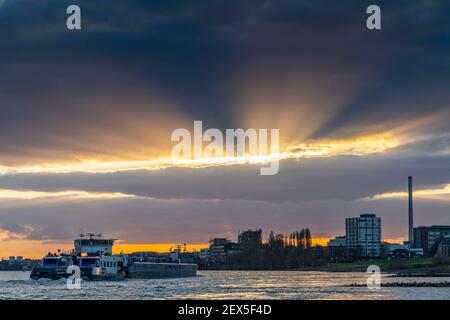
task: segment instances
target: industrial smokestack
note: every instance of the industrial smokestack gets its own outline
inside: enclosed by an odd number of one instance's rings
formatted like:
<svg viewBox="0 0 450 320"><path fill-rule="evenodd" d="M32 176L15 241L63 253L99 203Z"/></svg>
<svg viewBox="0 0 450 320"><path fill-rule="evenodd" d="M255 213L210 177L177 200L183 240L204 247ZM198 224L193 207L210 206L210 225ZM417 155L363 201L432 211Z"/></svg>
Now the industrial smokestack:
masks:
<svg viewBox="0 0 450 320"><path fill-rule="evenodd" d="M408 203L409 223L409 233L408 235L409 239L408 239L410 244L412 244L414 240L413 237L413 225L414 227L413 220L413 191L412 180L412 176L409 176L408 179Z"/></svg>

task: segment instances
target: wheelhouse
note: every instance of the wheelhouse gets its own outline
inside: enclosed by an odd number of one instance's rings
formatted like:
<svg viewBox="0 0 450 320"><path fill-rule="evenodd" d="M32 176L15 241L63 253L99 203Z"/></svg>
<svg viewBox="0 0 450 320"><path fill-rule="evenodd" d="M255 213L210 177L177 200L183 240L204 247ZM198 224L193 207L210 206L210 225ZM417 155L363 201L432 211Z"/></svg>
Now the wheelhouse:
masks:
<svg viewBox="0 0 450 320"><path fill-rule="evenodd" d="M42 267L47 268L58 268L62 267L67 266L67 261L66 261L59 256L57 257L53 257L53 256L51 257L45 257L42 262Z"/></svg>

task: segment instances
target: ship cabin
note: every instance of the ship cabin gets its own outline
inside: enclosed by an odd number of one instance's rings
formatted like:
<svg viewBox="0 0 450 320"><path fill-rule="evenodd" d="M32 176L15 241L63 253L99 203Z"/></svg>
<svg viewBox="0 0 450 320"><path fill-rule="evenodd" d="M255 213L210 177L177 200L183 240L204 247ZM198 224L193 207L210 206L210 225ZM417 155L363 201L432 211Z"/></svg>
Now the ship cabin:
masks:
<svg viewBox="0 0 450 320"><path fill-rule="evenodd" d="M115 239L103 239L99 237L102 235L95 235L100 238L94 238L95 234L87 234L88 238L83 238L87 235L79 235L82 237L74 240L74 254L77 256L99 256L112 255L112 248L114 244Z"/></svg>
<svg viewBox="0 0 450 320"><path fill-rule="evenodd" d="M105 273L110 274L115 274L122 271L127 264L127 261L126 256L119 255L116 255L112 256L106 256L102 257L100 261L100 265L103 269Z"/></svg>
<svg viewBox="0 0 450 320"><path fill-rule="evenodd" d="M96 268L100 267L100 257L98 256L86 256L80 258L80 268Z"/></svg>
<svg viewBox="0 0 450 320"><path fill-rule="evenodd" d="M63 259L63 257L54 255L56 256L51 255L53 256L46 256L42 261L42 267L44 268L48 268L55 269L60 268L67 267L68 263L67 264L67 259Z"/></svg>

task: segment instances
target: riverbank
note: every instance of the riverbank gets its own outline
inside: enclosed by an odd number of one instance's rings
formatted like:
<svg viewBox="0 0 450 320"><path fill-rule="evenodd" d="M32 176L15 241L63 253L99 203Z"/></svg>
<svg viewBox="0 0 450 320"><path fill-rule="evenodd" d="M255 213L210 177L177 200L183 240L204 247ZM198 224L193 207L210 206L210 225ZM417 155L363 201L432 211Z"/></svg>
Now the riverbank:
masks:
<svg viewBox="0 0 450 320"><path fill-rule="evenodd" d="M414 287L435 288L449 288L450 286L450 282L444 281L446 282L394 282L380 283L381 288L382 287L390 287L388 288L397 287ZM349 285L345 285L344 287L367 287L367 283L353 283Z"/></svg>
<svg viewBox="0 0 450 320"><path fill-rule="evenodd" d="M439 274L441 276L450 276L450 262L439 261L430 257L423 257L425 258L403 259L376 259L365 261L346 263L331 263L313 269L316 271L337 272L365 272L370 265L375 265L380 267L382 273L396 273L400 276L415 276L416 274L419 276L431 276Z"/></svg>
<svg viewBox="0 0 450 320"><path fill-rule="evenodd" d="M329 263L319 266L277 270L264 270L267 271L286 271L337 272L366 272L369 266L374 265L379 266L382 273L388 273L400 277L450 277L450 260L445 260L428 257L421 257L423 258L403 259L376 259L347 263ZM241 271L259 271L255 269L239 269ZM238 269L222 269L224 271L238 271Z"/></svg>

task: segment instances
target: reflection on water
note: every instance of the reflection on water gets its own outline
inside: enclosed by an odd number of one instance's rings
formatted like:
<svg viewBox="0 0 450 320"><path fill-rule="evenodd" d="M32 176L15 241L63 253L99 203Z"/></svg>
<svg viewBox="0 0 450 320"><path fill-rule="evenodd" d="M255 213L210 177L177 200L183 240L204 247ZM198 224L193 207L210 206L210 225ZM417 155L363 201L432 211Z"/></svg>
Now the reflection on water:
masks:
<svg viewBox="0 0 450 320"><path fill-rule="evenodd" d="M201 271L197 278L142 280L134 280L94 282L83 281L81 290L68 290L63 279L54 281L43 279L37 281L29 279L29 272L0 272L0 298L5 299L450 299L450 288L382 288L378 290L370 290L365 287L343 287L352 283L366 283L367 273L340 273L285 271ZM439 281L449 280L444 278L389 278L383 277L382 282Z"/></svg>

